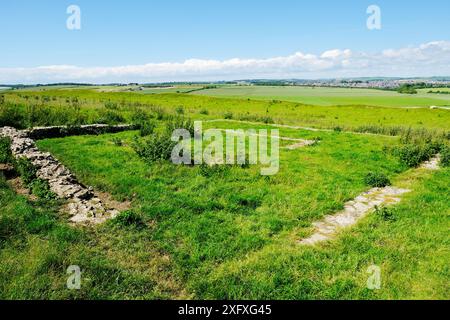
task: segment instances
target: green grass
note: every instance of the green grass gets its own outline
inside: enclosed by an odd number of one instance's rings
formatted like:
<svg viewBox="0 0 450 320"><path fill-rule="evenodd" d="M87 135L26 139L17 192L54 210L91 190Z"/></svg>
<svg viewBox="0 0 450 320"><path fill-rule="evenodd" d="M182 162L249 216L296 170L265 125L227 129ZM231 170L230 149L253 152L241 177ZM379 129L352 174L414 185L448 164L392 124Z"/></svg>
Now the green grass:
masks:
<svg viewBox="0 0 450 320"><path fill-rule="evenodd" d="M268 246L242 259L223 264L198 285L206 290L202 297L234 299L244 297L252 299L448 299L449 295L447 285L450 275L448 264L450 256L448 235L450 208L448 200L450 173L448 169L432 175L426 174L410 185L416 190L405 197L404 201L394 209L390 209L394 219L386 220L374 214L369 216L352 229L346 232L336 241L320 248L300 248L292 243ZM381 290L374 291L366 289L367 270L372 264L381 267Z"/></svg>
<svg viewBox="0 0 450 320"><path fill-rule="evenodd" d="M443 97L430 94L422 90L418 95L407 95L398 93L394 91L387 91L371 89L347 88L304 87L278 86L280 87L260 86L224 86L215 89L211 89L193 92L193 94L204 95L215 97L238 98L245 99L249 98L263 100L277 100L288 101L321 106L346 105L363 105L387 107L429 107L433 105L442 106L450 106L450 97Z"/></svg>
<svg viewBox="0 0 450 320"><path fill-rule="evenodd" d="M96 229L78 228L68 225L66 217L59 215L57 207L47 202L32 203L14 193L5 181L4 177L0 175L0 299L147 299L188 298L179 281L174 275L172 261L159 252L151 239L152 235L151 228L141 229L116 227L112 224L106 224ZM65 284L69 276L66 271L70 265L79 265L82 271L81 290L68 290Z"/></svg>
<svg viewBox="0 0 450 320"><path fill-rule="evenodd" d="M396 108L374 107L364 105L342 106L314 106L291 102L220 98L183 94L145 94L116 92L100 93L93 90L51 90L43 92L27 91L9 93L5 94L6 102L12 104L12 108L18 111L14 114L3 111L6 120L2 120L2 112L0 112L0 122L9 121L17 116L22 117L21 123L29 126L30 111L33 107L38 118L37 125L76 123L91 123L105 120L105 113L119 114L127 122L131 121L133 113L138 109L149 111L159 108L170 114L176 114L176 110L182 107L186 116L196 119L211 119L224 118L227 114L236 119L255 120L268 119L272 122L321 128L332 128L339 126L346 130L356 130L361 127L374 126L379 128L406 127L435 129L441 131L449 129L450 115L449 110L431 110L427 108ZM109 109L105 111L105 105L112 102L117 104L116 109ZM79 100L75 103L71 102L74 97ZM53 112L47 111L49 107ZM111 116L107 114L106 119Z"/></svg>
<svg viewBox="0 0 450 320"><path fill-rule="evenodd" d="M187 292L196 298L331 298L359 298L376 297L365 290L363 285L357 285L361 274L353 275L355 264L363 268L368 261L367 254L362 254L367 243L363 246L356 246L354 255L347 258L339 254L350 248L341 245L328 252L295 246L295 239L309 232L311 222L342 208L343 203L367 189L364 182L365 175L372 170L381 171L393 178L407 169L381 151L384 144L394 143L391 138L358 136L342 133L319 133L322 143L310 148L282 152L280 174L269 178L260 177L256 168L244 169L232 168L228 172L211 177L204 177L196 167L176 167L170 164L158 164L148 165L142 162L127 145L135 133L128 132L97 137L76 137L39 141L40 147L53 153L66 164L86 183L100 190L109 191L118 199L133 199L133 211L151 221L151 237L158 251L168 255ZM309 138L314 133L282 129L282 135ZM369 232L366 236L356 232L354 243L373 240L374 235ZM119 147L112 143L113 136L125 140L125 146ZM397 285L386 289L388 297L394 297L398 289ZM408 297L409 291L405 291L403 297Z"/></svg>
<svg viewBox="0 0 450 320"><path fill-rule="evenodd" d="M139 93L148 94L155 94L174 93L188 93L193 91L202 89L205 86L197 85L186 85L184 86L178 86L163 88L145 88Z"/></svg>
<svg viewBox="0 0 450 320"><path fill-rule="evenodd" d="M150 164L139 158L131 146L136 132L42 140L37 143L40 149L49 151L73 171L83 184L94 186L95 190L108 192L118 201L131 200L132 208L117 220L92 228L69 226L66 215L60 213L57 203L43 201L31 202L15 194L0 176L0 299L175 299L179 298L238 299L448 299L448 236L450 205L448 201L450 174L449 168L432 173L421 170L411 171L396 158L384 152L384 147L398 144L399 138L332 131L314 131L279 128L281 136L321 140L314 146L290 151L281 149L280 170L276 176L265 177L260 175L259 167L226 167L222 170L209 170L196 166L176 166L166 162ZM268 117L279 123L330 128L355 129L363 125L380 126L408 126L448 131L449 112L440 110L353 106L311 106L289 102L218 98L181 94L144 94L117 92L100 93L93 90L49 90L40 92L26 91L5 93L6 100L17 107L18 112L9 111L8 115L27 115L32 104L48 109L53 117L42 117L53 122L63 121L65 113L92 123L104 114L106 107L129 122L138 110L149 111L160 129L166 117L182 107L186 116L196 119L217 119L229 112L233 119L258 120ZM365 179L370 171L385 176L395 185L413 190L401 203L383 214L371 214L355 227L342 233L335 241L315 248L301 247L295 241L311 233L311 223L343 208L344 203L368 189ZM65 287L69 265L79 265L83 271L81 291L71 291ZM382 289L374 292L366 288L367 268L373 264L381 266ZM267 128L271 126L218 121L204 123L204 128L238 129ZM291 144L283 140L282 147Z"/></svg>
<svg viewBox="0 0 450 320"><path fill-rule="evenodd" d="M142 162L127 145L135 133L128 132L119 134L94 137L76 137L39 141L40 147L51 151L66 164L86 183L100 190L109 191L118 199L133 199L133 209L147 221L147 226L141 231L132 230L127 236L141 232L149 238L152 248L171 262L170 274L184 284L181 292L192 298L222 298L237 299L264 298L283 299L338 298L360 299L395 298L445 298L446 260L448 256L444 250L445 232L448 227L445 215L449 208L444 191L448 187L449 171L443 171L433 176L424 175L407 184L418 189L395 212L396 221L392 222L380 221L377 216L371 216L357 227L346 233L335 243L317 249L298 247L294 241L308 232L312 221L342 208L343 203L365 190L364 177L371 170L381 170L394 179L400 179L405 168L381 151L384 144L396 143L390 138L351 135L343 133L318 133L323 142L311 148L282 152L282 169L278 176L267 179L258 175L255 169L231 169L210 179L201 175L198 168L174 166L170 164L158 164L148 165ZM377 293L365 288L366 268L373 263L382 266L383 289ZM147 253L148 248L143 237L135 236L133 250L127 253L129 258ZM293 137L311 138L314 133L305 131L282 129L280 134ZM120 290L114 295L102 288L98 288L100 297L112 298L120 296ZM127 240L116 238L115 244L126 250ZM121 148L111 141L115 136L126 143ZM98 266L87 264L88 272L96 273ZM113 252L111 260L118 261L121 253ZM222 127L228 123L214 123L207 126ZM132 268L143 268L142 264L136 263ZM421 267L417 270L411 270L415 264ZM436 254L431 262L427 257Z"/></svg>
<svg viewBox="0 0 450 320"><path fill-rule="evenodd" d="M441 99L445 99L450 100L450 98L448 95L449 92L450 94L450 88L446 87L442 87L444 88L436 88L420 89L417 91L421 94L427 94L431 96L438 97ZM430 93L431 90L431 95Z"/></svg>

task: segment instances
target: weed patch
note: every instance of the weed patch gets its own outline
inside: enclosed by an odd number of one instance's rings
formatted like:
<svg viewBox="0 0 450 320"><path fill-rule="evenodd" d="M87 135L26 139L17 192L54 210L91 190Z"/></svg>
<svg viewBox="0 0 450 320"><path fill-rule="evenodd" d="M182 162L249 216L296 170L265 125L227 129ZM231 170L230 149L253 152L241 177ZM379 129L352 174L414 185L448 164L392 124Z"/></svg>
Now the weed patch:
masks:
<svg viewBox="0 0 450 320"><path fill-rule="evenodd" d="M123 146L123 142L122 139L115 137L112 139L112 143L116 146Z"/></svg>
<svg viewBox="0 0 450 320"><path fill-rule="evenodd" d="M23 113L24 106L20 105L20 106L14 104L6 103L0 105L0 126L8 126L17 128L22 129L26 128L27 120L24 111Z"/></svg>
<svg viewBox="0 0 450 320"><path fill-rule="evenodd" d="M112 224L124 227L128 227L132 226L137 227L142 227L144 224L142 217L142 216L133 211L126 211L122 212L115 218L112 220Z"/></svg>
<svg viewBox="0 0 450 320"><path fill-rule="evenodd" d="M371 187L378 188L385 187L391 184L391 183L388 177L384 174L380 172L370 172L365 176L364 181L367 185Z"/></svg>
<svg viewBox="0 0 450 320"><path fill-rule="evenodd" d="M125 122L125 119L119 112L107 109L100 112L100 116L98 119L98 123L104 124L115 125Z"/></svg>
<svg viewBox="0 0 450 320"><path fill-rule="evenodd" d="M154 133L155 129L157 126L156 122L149 120L149 121L141 123L139 130L139 133L141 137L148 136Z"/></svg>
<svg viewBox="0 0 450 320"><path fill-rule="evenodd" d="M381 207L376 207L375 209L375 213L381 220L386 221L395 221L396 219L395 215L394 210L393 208Z"/></svg>
<svg viewBox="0 0 450 320"><path fill-rule="evenodd" d="M188 130L191 135L192 136L193 136L195 132L194 127L194 123L192 120L182 117L175 117L166 123L166 134L168 135L172 135L173 131L177 130L178 129L183 129Z"/></svg>
<svg viewBox="0 0 450 320"><path fill-rule="evenodd" d="M403 133L400 139L400 145L385 148L405 165L412 168L417 167L424 162L429 160L438 153L444 150L447 144L445 135L424 129L416 130L409 129Z"/></svg>
<svg viewBox="0 0 450 320"><path fill-rule="evenodd" d="M224 115L224 119L230 120L233 119L233 113L231 112L226 112Z"/></svg>
<svg viewBox="0 0 450 320"><path fill-rule="evenodd" d="M40 199L48 201L55 200L57 199L57 197L50 189L48 182L44 180L40 179L34 179L29 185L30 188L33 194L37 196Z"/></svg>
<svg viewBox="0 0 450 320"><path fill-rule="evenodd" d="M13 162L13 158L11 150L11 140L8 138L4 137L0 137L0 163L9 164L11 164Z"/></svg>
<svg viewBox="0 0 450 320"><path fill-rule="evenodd" d="M23 158L19 158L15 163L16 171L20 174L21 178L26 185L30 185L36 178L36 173L37 171L29 159Z"/></svg>
<svg viewBox="0 0 450 320"><path fill-rule="evenodd" d="M184 115L185 111L183 106L178 106L177 108L176 106L175 112L179 115Z"/></svg>
<svg viewBox="0 0 450 320"><path fill-rule="evenodd" d="M199 171L201 175L208 178L219 175L222 176L227 173L228 173L232 166L228 165L219 165L215 164L213 165L209 165L204 163L199 166Z"/></svg>
<svg viewBox="0 0 450 320"><path fill-rule="evenodd" d="M177 144L177 142L171 141L171 136L165 132L163 133L158 133L148 137L142 140L135 138L133 142L133 148L138 155L145 160L150 163L163 160L170 160L171 158L172 151Z"/></svg>

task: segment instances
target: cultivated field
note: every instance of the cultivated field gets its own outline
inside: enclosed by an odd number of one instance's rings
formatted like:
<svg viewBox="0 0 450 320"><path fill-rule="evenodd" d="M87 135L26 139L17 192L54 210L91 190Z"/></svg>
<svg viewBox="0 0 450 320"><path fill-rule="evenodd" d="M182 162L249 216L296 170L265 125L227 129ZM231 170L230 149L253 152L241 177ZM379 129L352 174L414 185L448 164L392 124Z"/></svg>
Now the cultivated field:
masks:
<svg viewBox="0 0 450 320"><path fill-rule="evenodd" d="M106 197L123 204L122 213L104 224L84 226L69 224L67 213L61 210L64 202L32 184L28 184L0 172L0 298L165 299L448 299L449 262L450 162L450 110L428 109L428 105L449 105L448 98L424 93L411 97L383 91L308 88L227 87L184 93L178 88L145 90L147 94L90 89L26 90L4 92L0 107L0 126L13 126L19 129L39 126L68 125L72 128L91 123L133 123L138 129L114 134L84 135L38 140L39 150L48 151L70 169L81 182ZM275 176L261 176L260 166L220 165L176 165L158 156L164 152L164 131L181 123L189 128L189 120L203 120L203 129L278 129L280 138L280 169ZM357 224L339 231L331 241L311 246L299 243L314 232L313 223L344 210L348 202L374 187L382 188L389 185L407 190L398 204L384 203L360 219ZM84 273L81 290L69 290L65 287L69 265L79 265ZM367 286L368 269L375 265L381 269L381 289L373 290ZM423 167L422 163L433 158L440 153L440 168ZM1 146L0 162L14 164L6 148ZM305 140L314 144L300 147L295 143ZM22 177L29 171L15 164Z"/></svg>

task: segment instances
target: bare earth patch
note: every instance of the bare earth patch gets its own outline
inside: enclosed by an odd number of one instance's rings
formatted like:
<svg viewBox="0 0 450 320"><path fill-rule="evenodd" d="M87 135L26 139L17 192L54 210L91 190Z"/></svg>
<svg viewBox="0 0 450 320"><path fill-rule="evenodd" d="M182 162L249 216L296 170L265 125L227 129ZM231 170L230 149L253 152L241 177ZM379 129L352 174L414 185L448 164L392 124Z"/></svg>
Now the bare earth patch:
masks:
<svg viewBox="0 0 450 320"><path fill-rule="evenodd" d="M31 192L23 183L20 177L15 177L17 178L9 179L7 181L8 183L15 192L19 195L21 195L25 197L29 200L34 202L38 200L38 198L34 195Z"/></svg>
<svg viewBox="0 0 450 320"><path fill-rule="evenodd" d="M21 195L27 198L31 201L38 201L37 197L33 195L29 189L24 185L22 180L21 179L17 174L13 166L8 164L0 164L0 173L2 173L6 179L7 182L12 189L19 195Z"/></svg>
<svg viewBox="0 0 450 320"><path fill-rule="evenodd" d="M95 192L95 194L107 207L120 211L120 212L130 210L132 206L130 201L118 201L114 199L111 195L111 194L104 192Z"/></svg>

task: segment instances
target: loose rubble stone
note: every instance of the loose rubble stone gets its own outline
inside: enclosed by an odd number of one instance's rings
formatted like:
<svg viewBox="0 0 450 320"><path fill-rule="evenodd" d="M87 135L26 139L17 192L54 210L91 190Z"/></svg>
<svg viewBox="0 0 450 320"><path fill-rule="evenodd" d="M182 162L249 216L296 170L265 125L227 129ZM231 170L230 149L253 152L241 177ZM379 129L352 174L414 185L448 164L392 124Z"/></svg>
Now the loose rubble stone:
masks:
<svg viewBox="0 0 450 320"><path fill-rule="evenodd" d="M71 172L49 153L39 151L30 135L42 138L47 137L54 137L55 132L61 132L65 127L36 128L29 130L20 131L10 127L0 128L0 136L10 137L11 141L11 149L15 158L25 158L30 160L37 170L37 177L48 182L51 191L56 194L58 198L68 200L68 211L71 217L70 220L75 223L100 223L116 216L119 212L116 210L106 207L98 197L94 193L92 188L82 185ZM109 132L115 132L132 129L132 126L120 126L116 127L100 125L93 125L89 126L81 126L87 131L81 131L79 126L75 134L89 134L100 128Z"/></svg>

